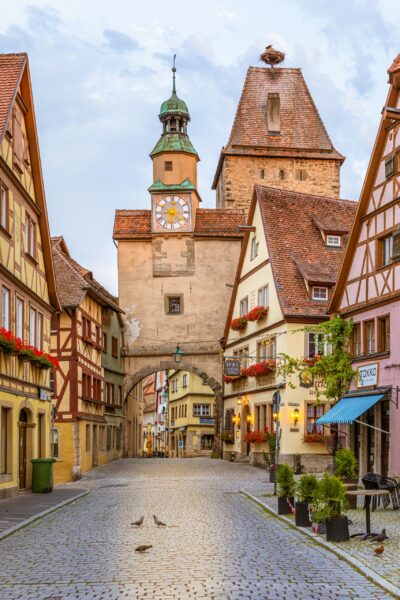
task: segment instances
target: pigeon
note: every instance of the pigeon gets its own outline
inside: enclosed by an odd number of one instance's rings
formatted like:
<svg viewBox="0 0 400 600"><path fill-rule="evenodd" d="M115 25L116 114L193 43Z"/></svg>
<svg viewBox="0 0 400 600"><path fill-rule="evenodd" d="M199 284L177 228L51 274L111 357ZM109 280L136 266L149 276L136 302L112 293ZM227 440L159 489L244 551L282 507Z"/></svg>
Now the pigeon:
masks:
<svg viewBox="0 0 400 600"><path fill-rule="evenodd" d="M147 544L148 545L144 544L145 545L141 545L136 548L135 547L135 552L144 553L149 549L153 547L154 546Z"/></svg>
<svg viewBox="0 0 400 600"><path fill-rule="evenodd" d="M375 554L379 555L383 553L384 551L384 547L381 543L381 545L375 548L374 550Z"/></svg>
<svg viewBox="0 0 400 600"><path fill-rule="evenodd" d="M143 524L144 520L144 516L142 516L138 521L131 523L132 526L139 527Z"/></svg>
<svg viewBox="0 0 400 600"><path fill-rule="evenodd" d="M155 523L158 527L166 527L166 524L161 521L154 515L153 514L153 518Z"/></svg>
<svg viewBox="0 0 400 600"><path fill-rule="evenodd" d="M386 534L386 530L387 529L383 528L381 533L374 537L373 540L375 542L382 542L387 539L389 539L387 535Z"/></svg>

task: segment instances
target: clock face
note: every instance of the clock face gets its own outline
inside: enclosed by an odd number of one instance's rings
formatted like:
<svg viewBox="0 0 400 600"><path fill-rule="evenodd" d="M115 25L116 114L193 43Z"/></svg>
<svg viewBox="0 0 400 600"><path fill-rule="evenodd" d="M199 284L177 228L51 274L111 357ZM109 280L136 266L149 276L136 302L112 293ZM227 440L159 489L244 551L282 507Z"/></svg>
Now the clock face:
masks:
<svg viewBox="0 0 400 600"><path fill-rule="evenodd" d="M155 218L158 225L161 228L168 231L177 231L190 228L190 209L188 201L177 196L168 196L156 201L155 212Z"/></svg>

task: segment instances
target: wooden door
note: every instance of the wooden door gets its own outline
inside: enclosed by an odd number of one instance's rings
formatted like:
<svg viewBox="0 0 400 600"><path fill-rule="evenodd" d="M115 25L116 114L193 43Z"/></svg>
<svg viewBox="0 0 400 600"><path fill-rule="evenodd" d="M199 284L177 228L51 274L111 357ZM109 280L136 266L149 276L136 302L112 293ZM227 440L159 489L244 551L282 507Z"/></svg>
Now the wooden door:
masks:
<svg viewBox="0 0 400 600"><path fill-rule="evenodd" d="M98 465L98 429L96 425L94 425L93 428L93 434L92 455L92 463L93 467L99 466Z"/></svg>
<svg viewBox="0 0 400 600"><path fill-rule="evenodd" d="M387 477L389 469L389 459L390 437L388 434L382 433L381 436L381 474ZM382 430L386 431L390 431L390 405L389 400L385 400L380 402L381 408L381 426Z"/></svg>

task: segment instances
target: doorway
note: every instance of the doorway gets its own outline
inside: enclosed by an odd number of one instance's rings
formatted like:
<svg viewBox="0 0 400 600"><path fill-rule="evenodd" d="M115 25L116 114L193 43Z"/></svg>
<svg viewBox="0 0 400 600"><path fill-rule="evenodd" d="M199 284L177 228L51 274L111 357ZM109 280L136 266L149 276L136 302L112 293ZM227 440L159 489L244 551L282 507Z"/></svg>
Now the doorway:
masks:
<svg viewBox="0 0 400 600"><path fill-rule="evenodd" d="M98 465L98 427L97 425L93 425L93 433L92 454L92 463L93 467L99 466Z"/></svg>
<svg viewBox="0 0 400 600"><path fill-rule="evenodd" d="M27 458L27 434L28 414L26 410L22 409L19 415L19 489L26 489L26 480Z"/></svg>
<svg viewBox="0 0 400 600"><path fill-rule="evenodd" d="M242 413L242 455L247 457L250 453L250 442L246 440L248 440L247 435L251 430L251 426L250 409L248 405L244 405Z"/></svg>

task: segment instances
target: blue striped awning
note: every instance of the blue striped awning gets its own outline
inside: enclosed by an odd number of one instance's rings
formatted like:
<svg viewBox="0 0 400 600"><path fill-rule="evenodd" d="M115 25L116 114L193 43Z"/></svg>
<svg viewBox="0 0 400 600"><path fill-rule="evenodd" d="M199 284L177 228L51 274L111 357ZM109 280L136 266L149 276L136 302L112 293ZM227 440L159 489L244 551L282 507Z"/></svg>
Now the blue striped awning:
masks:
<svg viewBox="0 0 400 600"><path fill-rule="evenodd" d="M351 396L342 398L339 402L326 413L314 422L318 425L326 425L334 423L350 424L361 415L366 412L380 400L385 396L381 393L379 394L375 394L359 396Z"/></svg>

